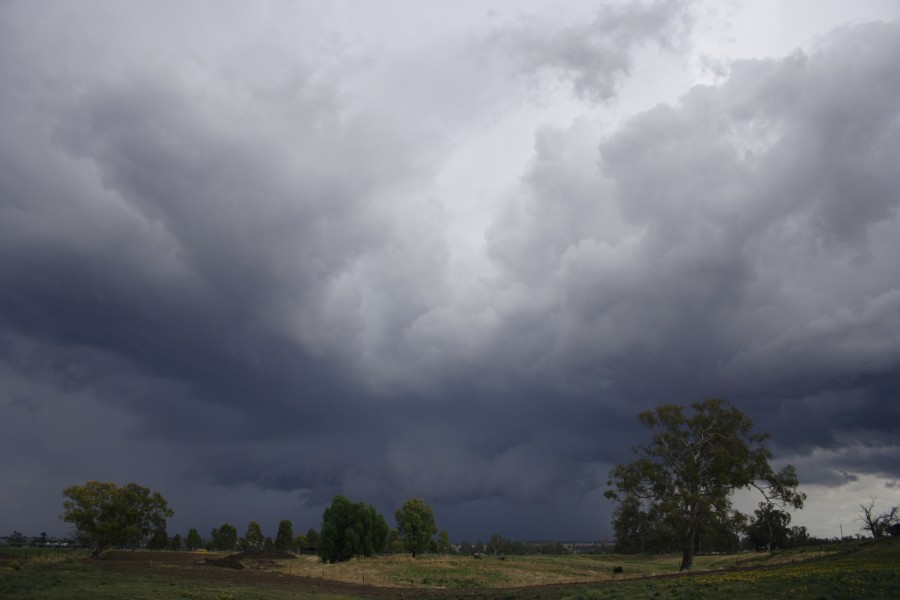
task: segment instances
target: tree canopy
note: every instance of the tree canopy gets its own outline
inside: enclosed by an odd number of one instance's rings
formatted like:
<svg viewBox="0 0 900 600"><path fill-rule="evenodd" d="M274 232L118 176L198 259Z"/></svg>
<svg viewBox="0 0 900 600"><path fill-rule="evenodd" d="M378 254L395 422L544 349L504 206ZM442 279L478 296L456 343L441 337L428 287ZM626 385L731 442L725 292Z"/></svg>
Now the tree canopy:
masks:
<svg viewBox="0 0 900 600"><path fill-rule="evenodd" d="M255 552L259 552L263 549L264 539L259 523L255 521L251 521L248 525L245 535L241 540L241 544L244 550Z"/></svg>
<svg viewBox="0 0 900 600"><path fill-rule="evenodd" d="M669 536L680 546L682 553L681 570L690 570L694 554L702 533L720 531L743 519L733 508L731 499L735 490L753 487L762 493L765 503L782 507L802 507L806 495L797 492L798 482L794 468L790 464L776 473L769 464L773 454L764 444L768 434L751 434L752 420L722 399L711 399L692 404L693 414L685 415L685 407L668 404L640 413L639 419L652 433L651 443L633 448L638 458L633 463L616 465L610 472L606 497L619 502L613 524L617 535L639 535L642 530L652 529L657 536Z"/></svg>
<svg viewBox="0 0 900 600"><path fill-rule="evenodd" d="M768 551L777 548L784 548L789 544L791 536L791 530L789 526L792 517L787 512L780 510L772 504L765 502L761 502L756 510L752 519L746 529L747 535L754 549L764 548Z"/></svg>
<svg viewBox="0 0 900 600"><path fill-rule="evenodd" d="M274 541L274 546L277 551L284 552L290 551L294 545L294 540L292 524L291 520L284 519L280 522L275 540Z"/></svg>
<svg viewBox="0 0 900 600"><path fill-rule="evenodd" d="M74 524L76 540L89 548L91 558L98 559L102 551L112 546L136 543L156 532L165 532L165 520L174 514L160 494L134 483L129 483L121 487L113 483L89 481L82 485L71 486L63 491L63 521Z"/></svg>
<svg viewBox="0 0 900 600"><path fill-rule="evenodd" d="M435 521L432 508L419 498L410 498L395 514L399 536L404 548L412 554L413 558L428 548L429 543L438 530Z"/></svg>
<svg viewBox="0 0 900 600"><path fill-rule="evenodd" d="M383 551L386 545L389 532L389 528L383 516L373 507L360 502L352 502L342 495L337 495L331 505L323 514L323 519L318 547L318 553L322 561L331 563L347 561L356 556L372 556Z"/></svg>
<svg viewBox="0 0 900 600"><path fill-rule="evenodd" d="M237 533L237 529L233 525L225 523L211 531L212 544L217 550L226 551L233 551L236 547L238 538Z"/></svg>
<svg viewBox="0 0 900 600"><path fill-rule="evenodd" d="M197 529L195 528L191 528L188 533L186 538L185 543L187 549L192 551L197 549L202 546L202 540Z"/></svg>

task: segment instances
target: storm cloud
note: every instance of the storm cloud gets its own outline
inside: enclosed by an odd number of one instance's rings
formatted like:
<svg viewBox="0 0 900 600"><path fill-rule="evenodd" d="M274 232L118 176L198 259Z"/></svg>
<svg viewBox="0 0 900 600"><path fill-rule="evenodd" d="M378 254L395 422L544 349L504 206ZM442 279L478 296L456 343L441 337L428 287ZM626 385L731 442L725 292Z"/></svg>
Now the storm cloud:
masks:
<svg viewBox="0 0 900 600"><path fill-rule="evenodd" d="M896 494L900 379L900 168L900 21L883 20L839 26L784 56L729 59L726 74L632 112L617 103L642 81L642 59L685 61L700 40L703 3L585 3L566 15L540 4L488 14L469 5L458 12L395 3L364 9L287 4L41 3L10 2L0 8L0 388L0 480L10 492L0 502L0 529L54 529L61 488L88 479L136 481L163 491L175 510L177 527L207 530L223 521L294 518L296 528L316 527L324 505L338 492L373 503L389 514L411 495L426 498L455 540L505 536L587 538L608 536L608 505L601 497L606 471L642 439L635 413L662 402L686 403L712 396L728 397L770 433L779 460L796 463L802 483L836 489L865 476L877 495ZM371 26L371 10L382 11L383 26Z"/></svg>

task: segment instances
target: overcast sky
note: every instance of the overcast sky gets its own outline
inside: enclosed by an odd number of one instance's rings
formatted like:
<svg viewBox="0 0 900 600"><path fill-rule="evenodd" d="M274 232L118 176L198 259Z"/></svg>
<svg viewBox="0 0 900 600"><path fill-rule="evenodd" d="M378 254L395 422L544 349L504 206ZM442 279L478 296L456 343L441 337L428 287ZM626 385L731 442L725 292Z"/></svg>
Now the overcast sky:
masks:
<svg viewBox="0 0 900 600"><path fill-rule="evenodd" d="M61 489L88 480L136 482L163 493L176 513L168 533L260 521L267 536L287 517L298 532L320 525L322 511L336 493L373 504L388 517L410 496L425 498L452 540L609 538L612 505L602 497L608 470L647 438L635 415L658 404L725 396L770 433L778 465L795 464L809 505L792 520L820 537L858 532L858 503L900 504L900 2L891 1L542 1L452 2L42 1L0 1L0 533L61 534Z"/></svg>

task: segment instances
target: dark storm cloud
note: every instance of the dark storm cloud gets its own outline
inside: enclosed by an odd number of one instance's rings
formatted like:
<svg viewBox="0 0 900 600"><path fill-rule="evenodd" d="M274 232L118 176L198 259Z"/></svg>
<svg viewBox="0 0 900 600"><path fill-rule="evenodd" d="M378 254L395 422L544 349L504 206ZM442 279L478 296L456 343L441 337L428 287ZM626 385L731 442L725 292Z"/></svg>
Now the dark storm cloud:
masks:
<svg viewBox="0 0 900 600"><path fill-rule="evenodd" d="M899 281L893 262L900 248L897 241L898 172L894 167L900 146L897 70L897 25L872 24L834 33L809 54L798 53L781 60L737 62L721 86L693 88L676 106L661 105L637 116L599 145L600 172L592 172L581 122L570 129L538 133L534 162L523 189L488 235L492 256L543 305L533 312L545 319L533 329L543 333L542 347L555 374L593 375L598 398L633 398L639 405L665 398L682 402L709 395L727 395L739 401L785 444L842 445L839 432L875 430L886 445L896 433L894 414L900 335ZM810 414L801 428L795 419L773 419L778 410ZM771 393L779 394L776 413L754 408ZM835 399L837 392L860 399L852 406ZM883 463L880 467L896 474L896 466ZM617 211L601 202L613 197Z"/></svg>
<svg viewBox="0 0 900 600"><path fill-rule="evenodd" d="M299 48L255 36L229 53L214 34L198 57L155 28L165 9L141 29L122 13L107 22L96 45L50 18L19 34L13 22L30 15L24 4L10 4L0 20L0 129L0 359L2 434L34 452L0 472L15 483L34 467L66 485L74 478L149 478L192 491L209 484L243 495L289 492L298 506L318 508L339 491L392 510L411 495L422 495L462 523L471 509L511 528L570 497L581 503L558 528L568 537L589 519L593 536L606 524L602 514L585 516L611 464L627 459L639 436L634 413L661 401L688 402L711 395L732 397L815 482L836 484L864 474L899 475L893 462L900 348L900 279L896 273L899 133L898 25L866 25L835 32L807 52L776 60L736 62L720 86L694 88L673 105L659 105L603 135L586 118L536 131L532 161L485 231L487 274L455 272L443 204L433 185L451 147L450 133L367 103L349 66L334 58L334 40ZM546 31L526 21L492 31L491 43L466 51L496 57L497 46L520 53L525 72L559 71L582 99L609 101L631 68L634 51L650 42L673 48L683 42L688 13L680 2L602 8L589 23ZM28 442L22 424L65 446L90 433L83 455ZM429 110L444 123L456 114L450 106ZM74 25L98 15L87 8Z"/></svg>

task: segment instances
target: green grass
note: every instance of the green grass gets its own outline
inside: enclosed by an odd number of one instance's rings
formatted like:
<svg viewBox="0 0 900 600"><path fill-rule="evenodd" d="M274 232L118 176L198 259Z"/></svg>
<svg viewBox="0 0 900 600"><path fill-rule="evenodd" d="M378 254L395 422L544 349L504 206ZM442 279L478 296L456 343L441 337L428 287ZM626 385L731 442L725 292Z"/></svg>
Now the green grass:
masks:
<svg viewBox="0 0 900 600"><path fill-rule="evenodd" d="M322 565L312 560L280 561L255 570L234 571L194 565L191 553L133 553L110 556L118 560L90 561L68 550L28 556L27 563L23 554L0 549L0 597L5 600L89 598L99 600L147 599L164 600L345 600L356 598L399 598L484 599L523 598L533 600L622 600L651 599L670 600L779 599L900 599L900 538L872 543L857 543L763 554L698 557L696 569L720 569L691 575L677 575L678 557L614 556L510 557L505 560L439 557L388 557L356 561L339 565ZM319 570L314 578L297 577L302 567ZM622 566L625 574L613 576L612 567Z"/></svg>

